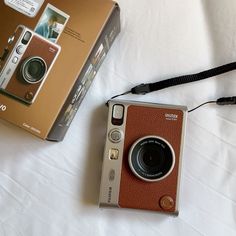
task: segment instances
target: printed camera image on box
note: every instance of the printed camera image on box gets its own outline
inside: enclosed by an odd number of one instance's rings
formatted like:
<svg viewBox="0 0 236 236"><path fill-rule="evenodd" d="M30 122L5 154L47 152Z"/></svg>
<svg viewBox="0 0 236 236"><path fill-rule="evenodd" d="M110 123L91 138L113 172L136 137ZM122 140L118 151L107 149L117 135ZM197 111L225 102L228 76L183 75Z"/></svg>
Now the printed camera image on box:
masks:
<svg viewBox="0 0 236 236"><path fill-rule="evenodd" d="M0 76L0 90L24 102L29 104L33 103L42 86L60 51L60 46L53 43L47 40L31 30L20 24L17 28L14 34L11 38L12 39L11 43L15 43L11 51L8 52L9 54L8 60L6 60L5 64L2 68Z"/></svg>

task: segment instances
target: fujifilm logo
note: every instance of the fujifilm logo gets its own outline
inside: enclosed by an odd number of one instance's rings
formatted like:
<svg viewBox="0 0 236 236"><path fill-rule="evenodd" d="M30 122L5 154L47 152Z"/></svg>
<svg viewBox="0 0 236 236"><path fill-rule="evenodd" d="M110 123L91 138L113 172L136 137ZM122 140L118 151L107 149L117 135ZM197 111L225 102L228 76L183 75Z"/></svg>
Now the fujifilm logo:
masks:
<svg viewBox="0 0 236 236"><path fill-rule="evenodd" d="M176 121L178 119L178 115L174 114L167 114L166 112L165 116L166 120L171 120Z"/></svg>
<svg viewBox="0 0 236 236"><path fill-rule="evenodd" d="M6 111L7 107L5 105L1 104L0 105L0 112L2 112Z"/></svg>

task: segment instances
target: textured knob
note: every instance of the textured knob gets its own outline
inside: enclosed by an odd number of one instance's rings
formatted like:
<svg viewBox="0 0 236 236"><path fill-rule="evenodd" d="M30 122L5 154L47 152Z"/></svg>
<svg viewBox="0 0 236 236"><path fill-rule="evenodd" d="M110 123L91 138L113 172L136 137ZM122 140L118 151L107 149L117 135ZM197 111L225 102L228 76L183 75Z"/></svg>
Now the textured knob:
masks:
<svg viewBox="0 0 236 236"><path fill-rule="evenodd" d="M31 101L33 98L34 94L32 92L28 91L25 95L25 99L29 101Z"/></svg>
<svg viewBox="0 0 236 236"><path fill-rule="evenodd" d="M173 208L175 204L175 203L172 197L168 196L163 196L160 200L160 205L163 210L169 210Z"/></svg>

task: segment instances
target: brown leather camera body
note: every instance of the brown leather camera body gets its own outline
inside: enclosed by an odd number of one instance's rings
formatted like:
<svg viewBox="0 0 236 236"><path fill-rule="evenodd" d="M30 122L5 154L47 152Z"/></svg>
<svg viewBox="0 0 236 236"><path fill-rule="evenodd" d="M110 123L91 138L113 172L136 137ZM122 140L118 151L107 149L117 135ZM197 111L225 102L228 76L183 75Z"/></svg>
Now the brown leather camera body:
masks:
<svg viewBox="0 0 236 236"><path fill-rule="evenodd" d="M184 133L184 129L185 115L182 109L148 107L136 105L130 105L127 109L126 123L124 145L124 150L121 174L119 198L119 207L124 208L129 208L150 210L162 212L166 212L178 214L178 196L180 175L182 148L182 141ZM173 149L175 156L175 162L172 171L164 178L158 181L151 182L147 182L136 177L131 171L128 160L130 149L133 143L141 137L149 136L151 135L161 137L169 142Z"/></svg>

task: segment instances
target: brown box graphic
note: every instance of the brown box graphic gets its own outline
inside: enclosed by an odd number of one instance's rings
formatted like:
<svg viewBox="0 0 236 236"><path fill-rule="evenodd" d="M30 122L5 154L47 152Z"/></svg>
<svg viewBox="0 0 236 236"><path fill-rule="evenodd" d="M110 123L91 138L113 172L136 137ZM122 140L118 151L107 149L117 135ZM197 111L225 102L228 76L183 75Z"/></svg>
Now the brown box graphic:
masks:
<svg viewBox="0 0 236 236"><path fill-rule="evenodd" d="M30 7L28 5L22 6L19 1L11 1L7 0L0 3L0 104L7 108L0 111L0 117L44 139L55 141L62 140L75 114L109 49L120 30L119 9L117 4L108 0L92 0L86 1L80 0L76 1L72 0L65 1L61 0L45 0L42 5L36 4Z"/></svg>

